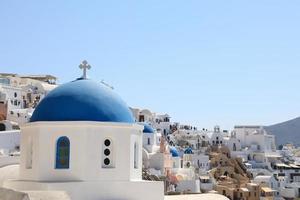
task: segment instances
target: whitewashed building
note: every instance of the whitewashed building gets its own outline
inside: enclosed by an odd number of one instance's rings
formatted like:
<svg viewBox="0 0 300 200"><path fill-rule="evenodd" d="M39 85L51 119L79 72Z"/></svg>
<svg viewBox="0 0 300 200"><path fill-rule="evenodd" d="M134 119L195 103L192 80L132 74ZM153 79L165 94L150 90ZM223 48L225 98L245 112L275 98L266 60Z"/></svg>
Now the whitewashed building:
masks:
<svg viewBox="0 0 300 200"><path fill-rule="evenodd" d="M16 74L5 74L1 73L0 76L0 120L7 120L11 121L16 122L21 125L28 122L33 112L32 108L34 108L43 97L56 87L55 82L49 80L56 79L56 78L50 75L42 76L20 76Z"/></svg>
<svg viewBox="0 0 300 200"><path fill-rule="evenodd" d="M147 109L130 108L136 121L141 123L145 122L150 125L160 133L164 135L167 135L171 133L171 127L170 116L167 114L158 114L154 113Z"/></svg>
<svg viewBox="0 0 300 200"><path fill-rule="evenodd" d="M142 180L142 148L143 126L136 124L131 112L125 103L109 88L100 83L95 82L86 78L86 72L82 77L72 82L61 85L49 93L37 106L29 123L21 127L21 162L18 180L8 180L4 182L4 187L25 191L29 190L46 191L58 190L67 192L73 200L125 199L138 200L142 199L149 200L164 200L163 182L150 182ZM87 63L83 61L82 65L85 71L87 67Z"/></svg>
<svg viewBox="0 0 300 200"><path fill-rule="evenodd" d="M252 151L269 152L275 152L276 150L275 140L275 136L267 133L263 126L235 126L233 135L234 134L236 138L240 141L242 148L247 147L251 147Z"/></svg>

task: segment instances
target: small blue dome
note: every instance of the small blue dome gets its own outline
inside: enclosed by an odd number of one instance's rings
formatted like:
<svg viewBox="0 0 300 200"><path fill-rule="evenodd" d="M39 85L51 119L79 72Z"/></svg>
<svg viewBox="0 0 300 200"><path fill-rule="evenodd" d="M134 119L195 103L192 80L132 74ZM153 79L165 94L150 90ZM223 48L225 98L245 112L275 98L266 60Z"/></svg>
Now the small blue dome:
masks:
<svg viewBox="0 0 300 200"><path fill-rule="evenodd" d="M86 79L79 79L59 86L50 92L37 106L29 122L44 121L92 121L111 122L130 123L134 123L134 119L130 110L123 100L109 88L100 83Z"/></svg>
<svg viewBox="0 0 300 200"><path fill-rule="evenodd" d="M193 154L192 148L188 147L184 152L184 154Z"/></svg>
<svg viewBox="0 0 300 200"><path fill-rule="evenodd" d="M174 147L170 147L170 152L172 155L172 157L179 157L179 154L176 148Z"/></svg>
<svg viewBox="0 0 300 200"><path fill-rule="evenodd" d="M155 132L153 128L152 129L152 125L151 127L148 123L138 123L144 126L143 133L154 133Z"/></svg>

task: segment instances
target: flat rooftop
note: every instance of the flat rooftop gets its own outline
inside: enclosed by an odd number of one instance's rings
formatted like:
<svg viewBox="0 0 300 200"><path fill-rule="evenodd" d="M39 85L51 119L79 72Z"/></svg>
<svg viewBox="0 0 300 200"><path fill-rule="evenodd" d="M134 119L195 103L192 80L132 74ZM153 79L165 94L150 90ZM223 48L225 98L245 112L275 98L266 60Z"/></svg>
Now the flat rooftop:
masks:
<svg viewBox="0 0 300 200"><path fill-rule="evenodd" d="M235 124L234 129L259 129L263 127L264 126L258 125L236 125Z"/></svg>

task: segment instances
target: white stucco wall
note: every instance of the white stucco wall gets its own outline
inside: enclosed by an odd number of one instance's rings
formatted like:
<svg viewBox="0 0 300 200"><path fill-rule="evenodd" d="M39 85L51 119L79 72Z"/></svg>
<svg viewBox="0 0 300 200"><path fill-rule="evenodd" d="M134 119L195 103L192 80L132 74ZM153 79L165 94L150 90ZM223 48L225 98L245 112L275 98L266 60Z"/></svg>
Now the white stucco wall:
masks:
<svg viewBox="0 0 300 200"><path fill-rule="evenodd" d="M143 133L143 147L150 153L154 152L153 151L153 148L156 144L156 135L153 133Z"/></svg>
<svg viewBox="0 0 300 200"><path fill-rule="evenodd" d="M8 131L1 131L0 134L0 149L8 150L9 151L13 151L18 146L20 146L20 130L12 130Z"/></svg>
<svg viewBox="0 0 300 200"><path fill-rule="evenodd" d="M187 191L193 193L200 193L200 181L198 180L182 180L184 181L179 181L176 188L176 191L181 192Z"/></svg>
<svg viewBox="0 0 300 200"><path fill-rule="evenodd" d="M20 171L21 179L26 180L47 181L76 180L80 181L87 180L141 180L142 156L142 126L134 124L129 124L93 122L33 122L22 127L21 144L21 164ZM62 136L69 137L70 143L70 169L55 169L56 147L57 139ZM114 168L102 168L103 152L102 146L106 138L112 139L113 145L113 156ZM28 156L26 152L30 151L28 143L30 136L32 139L32 169L26 169L26 160ZM140 153L138 155L138 169L134 169L134 162L133 158L134 152L134 141L138 142L138 148Z"/></svg>
<svg viewBox="0 0 300 200"><path fill-rule="evenodd" d="M230 150L231 151L241 151L241 143L239 139L231 137L227 142L226 145Z"/></svg>
<svg viewBox="0 0 300 200"><path fill-rule="evenodd" d="M21 191L35 190L36 191L44 191L48 190L53 191L66 191L70 196L72 200L125 200L164 200L164 189L163 182L143 181L95 181L73 182L45 182L23 181L6 181L4 184L5 187Z"/></svg>
<svg viewBox="0 0 300 200"><path fill-rule="evenodd" d="M172 163L172 168L181 168L181 158L179 157L172 157L173 165Z"/></svg>
<svg viewBox="0 0 300 200"><path fill-rule="evenodd" d="M209 160L209 156L200 154L199 155L197 154L192 154L192 162L194 167L204 171L208 171L210 168Z"/></svg>
<svg viewBox="0 0 300 200"><path fill-rule="evenodd" d="M219 132L214 132L211 137L210 142L211 145L220 145L225 144L223 136L223 133Z"/></svg>
<svg viewBox="0 0 300 200"><path fill-rule="evenodd" d="M26 124L22 127L21 142L21 156L20 175L18 180L5 180L3 184L5 187L18 190L53 191L57 190L61 191L65 191L70 195L72 200L82 200L86 199L93 200L124 199L138 200L142 199L147 200L164 200L164 191L163 182L150 182L142 180L142 134L143 126L135 124L107 123L101 122L35 122ZM70 142L70 164L69 169L55 169L56 141L60 136L65 136L69 138ZM108 137L112 142L112 155L114 168L102 168L103 152L103 143ZM26 163L29 156L32 147L32 169L26 168ZM32 145L29 145L28 141L32 141ZM135 156L137 164L135 166Z"/></svg>

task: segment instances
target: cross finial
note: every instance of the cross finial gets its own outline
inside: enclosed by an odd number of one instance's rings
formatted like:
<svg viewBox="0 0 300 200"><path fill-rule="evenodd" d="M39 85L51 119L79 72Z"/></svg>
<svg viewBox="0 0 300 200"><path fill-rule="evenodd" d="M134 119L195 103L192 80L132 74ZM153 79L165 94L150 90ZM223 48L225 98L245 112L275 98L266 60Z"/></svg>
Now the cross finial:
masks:
<svg viewBox="0 0 300 200"><path fill-rule="evenodd" d="M86 74L87 70L87 69L91 69L91 67L86 60L83 60L81 64L79 66L80 69L83 69L83 74L81 78L83 79L87 79L87 72Z"/></svg>

